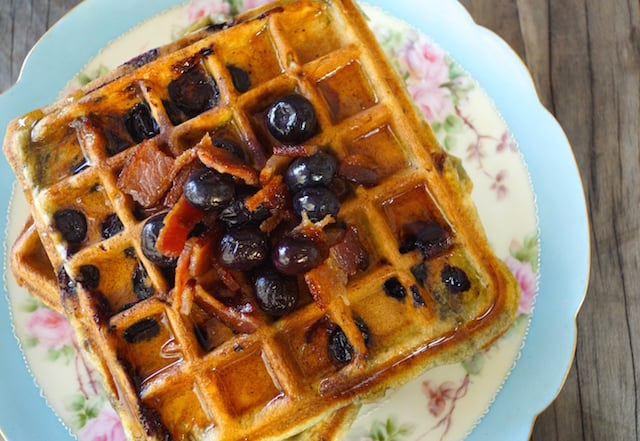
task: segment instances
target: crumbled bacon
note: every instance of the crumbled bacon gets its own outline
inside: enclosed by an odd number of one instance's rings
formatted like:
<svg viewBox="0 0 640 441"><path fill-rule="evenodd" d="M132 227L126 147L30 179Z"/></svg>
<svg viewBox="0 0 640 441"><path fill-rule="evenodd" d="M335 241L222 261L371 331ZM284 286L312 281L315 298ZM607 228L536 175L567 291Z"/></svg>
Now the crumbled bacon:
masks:
<svg viewBox="0 0 640 441"><path fill-rule="evenodd" d="M369 257L359 238L358 232L355 226L350 225L345 232L341 240L331 247L330 252L340 268L346 272L349 276L353 276L358 272L366 269L369 262Z"/></svg>
<svg viewBox="0 0 640 441"><path fill-rule="evenodd" d="M168 213L164 219L164 225L160 232L156 245L159 251L163 254L169 257L176 257L181 254L185 246L189 234L193 229L205 216L205 212L194 207L182 196Z"/></svg>
<svg viewBox="0 0 640 441"><path fill-rule="evenodd" d="M256 193L245 201L246 207L251 211L255 211L262 205L263 205L270 210L280 210L285 208L287 199L287 189L284 183L281 175L276 175Z"/></svg>
<svg viewBox="0 0 640 441"><path fill-rule="evenodd" d="M315 302L321 309L327 309L335 297L339 297L347 283L348 279L346 272L343 271L333 257L329 256L323 263L305 274L304 279Z"/></svg>
<svg viewBox="0 0 640 441"><path fill-rule="evenodd" d="M219 264L218 260L213 260L212 264L216 271L218 276L220 279L228 289L234 292L238 292L241 288L240 283L236 279L232 271L226 268Z"/></svg>
<svg viewBox="0 0 640 441"><path fill-rule="evenodd" d="M135 153L128 159L118 177L117 185L121 190L129 195L144 208L150 208L158 203L171 186L174 175L174 159L162 151L154 141L145 140Z"/></svg>
<svg viewBox="0 0 640 441"><path fill-rule="evenodd" d="M192 277L189 270L191 263L191 249L194 244L187 242L183 250L178 259L176 266L174 283L174 287L175 291L179 294L183 293Z"/></svg>
<svg viewBox="0 0 640 441"><path fill-rule="evenodd" d="M190 280L196 279L202 276L206 273L211 270L214 244L214 236L211 234L201 237L193 237L187 240L181 253L176 267L175 280L175 287L178 292L181 292Z"/></svg>
<svg viewBox="0 0 640 441"><path fill-rule="evenodd" d="M283 173L285 169L291 161L291 158L284 156L276 155L272 155L267 161L260 173L259 179L262 186L266 185L276 176Z"/></svg>
<svg viewBox="0 0 640 441"><path fill-rule="evenodd" d="M275 210L274 213L261 223L259 227L261 231L267 234L271 234L282 222L293 221L296 217L294 213L290 210Z"/></svg>
<svg viewBox="0 0 640 441"><path fill-rule="evenodd" d="M259 184L258 174L256 170L249 166L241 162L242 161L228 151L214 146L211 139L210 135L206 134L198 144L194 148L200 161L206 166L223 174L228 174L240 179L248 185L253 186Z"/></svg>
<svg viewBox="0 0 640 441"><path fill-rule="evenodd" d="M263 321L260 313L255 305L247 298L243 295L237 295L224 299L224 302L216 296L214 292L210 292L203 287L198 285L197 289L201 296L208 297L207 303L214 311L217 317L237 332L244 333L253 333L262 325Z"/></svg>
<svg viewBox="0 0 640 441"><path fill-rule="evenodd" d="M166 207L173 207L178 201L183 194L183 189L184 185L192 171L199 166L199 161L194 161L184 165L180 164L176 161L175 167L177 170L178 164L180 168L173 180L172 184L163 201L163 205Z"/></svg>
<svg viewBox="0 0 640 441"><path fill-rule="evenodd" d="M298 157L304 157L311 156L318 152L318 146L314 145L301 145L278 145L274 146L273 150L273 154L276 155L293 158Z"/></svg>

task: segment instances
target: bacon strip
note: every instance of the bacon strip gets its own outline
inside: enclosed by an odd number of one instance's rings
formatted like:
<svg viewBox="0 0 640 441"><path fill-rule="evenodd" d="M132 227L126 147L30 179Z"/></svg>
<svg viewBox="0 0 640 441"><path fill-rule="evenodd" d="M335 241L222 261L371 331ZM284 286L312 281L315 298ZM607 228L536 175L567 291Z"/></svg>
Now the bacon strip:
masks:
<svg viewBox="0 0 640 441"><path fill-rule="evenodd" d="M146 140L128 160L118 176L117 185L121 190L129 195L144 208L149 208L155 206L169 189L176 172L174 168L174 158L166 154L152 141Z"/></svg>
<svg viewBox="0 0 640 441"><path fill-rule="evenodd" d="M177 257L181 255L187 241L188 235L193 229L204 217L206 213L194 207L182 196L166 216L164 220L164 225L160 232L156 245L159 251L163 254L169 257Z"/></svg>
<svg viewBox="0 0 640 441"><path fill-rule="evenodd" d="M286 205L286 199L287 191L286 186L281 175L274 176L274 177L256 193L245 201L245 206L251 211L255 211L259 206L263 205L270 210L277 210L284 209Z"/></svg>
<svg viewBox="0 0 640 441"><path fill-rule="evenodd" d="M277 145L273 147L273 155L279 155L289 157L304 157L311 156L318 152L318 146L314 145Z"/></svg>
<svg viewBox="0 0 640 441"><path fill-rule="evenodd" d="M202 276L212 268L213 264L212 260L213 256L214 239L212 233L202 237L194 237L187 240L181 253L177 263L175 275L175 287L177 292L181 292L186 287L189 282Z"/></svg>
<svg viewBox="0 0 640 441"><path fill-rule="evenodd" d="M340 241L331 247L330 252L339 267L346 272L350 276L354 276L360 270L365 270L369 263L369 257L367 252L360 241L357 229L351 224L347 229L344 235Z"/></svg>
<svg viewBox="0 0 640 441"><path fill-rule="evenodd" d="M254 186L259 184L259 179L258 172L251 167L243 163L235 156L226 150L213 146L210 135L206 134L198 144L194 148L200 161L206 166L223 174L228 174L238 178L245 182L247 185Z"/></svg>

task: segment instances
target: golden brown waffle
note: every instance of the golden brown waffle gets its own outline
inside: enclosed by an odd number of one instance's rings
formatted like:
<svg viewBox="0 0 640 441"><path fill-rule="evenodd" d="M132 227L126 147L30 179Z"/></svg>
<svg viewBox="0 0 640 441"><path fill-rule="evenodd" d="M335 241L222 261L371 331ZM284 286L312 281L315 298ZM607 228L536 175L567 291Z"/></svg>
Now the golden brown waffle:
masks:
<svg viewBox="0 0 640 441"><path fill-rule="evenodd" d="M458 163L443 152L417 113L354 4L350 0L321 1L282 1L242 17L233 25L164 56L15 121L9 128L4 149L32 206L34 221L60 282L64 309L104 378L105 385L131 439L280 439L300 432L347 405L368 400L434 366L463 359L491 343L510 326L517 308L518 294L515 281L491 251L468 194L471 186ZM245 205L257 213L261 205L270 211L259 227L275 242L283 236L309 239L322 250L323 262L296 277L299 297L289 312L278 318L260 306L254 294L253 273L229 268L218 251L225 228L215 213L205 213L186 202L181 185L198 163L232 176L234 185L254 188ZM305 214L299 226L282 175L295 157L315 154L319 149L338 159L338 177L329 185L340 200L340 212L312 224ZM311 101L319 125L304 142L278 143L265 124L265 116L277 100L292 93ZM152 259L141 250L142 229L153 215L169 210L157 245L163 253L179 255L177 262ZM220 137L235 140L243 149L235 155L214 145Z"/></svg>
<svg viewBox="0 0 640 441"><path fill-rule="evenodd" d="M11 269L19 285L25 288L33 296L51 308L60 313L64 313L63 307L60 300L60 294L54 270L31 219L27 219L23 229L14 243L11 250ZM327 441L340 440L348 430L358 413L359 406L349 405L336 411L325 419L312 427L289 439L288 441Z"/></svg>
<svg viewBox="0 0 640 441"><path fill-rule="evenodd" d="M32 295L57 312L63 313L63 308L60 301L60 292L57 284L55 271L48 257L32 221L28 219L18 237L11 248L10 259L11 270L19 285L29 291Z"/></svg>

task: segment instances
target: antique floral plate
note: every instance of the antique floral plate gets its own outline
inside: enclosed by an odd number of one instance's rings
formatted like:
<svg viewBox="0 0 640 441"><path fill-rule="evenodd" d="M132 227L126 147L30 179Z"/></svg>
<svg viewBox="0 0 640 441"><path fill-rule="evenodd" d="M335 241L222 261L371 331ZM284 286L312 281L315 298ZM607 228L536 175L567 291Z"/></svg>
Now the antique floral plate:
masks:
<svg viewBox="0 0 640 441"><path fill-rule="evenodd" d="M363 6L375 33L406 82L408 90L447 150L461 158L475 185L473 195L495 251L513 271L523 291L518 319L510 331L491 349L458 365L439 367L389 395L385 401L364 407L348 436L347 441L527 440L535 417L557 395L572 360L575 347L575 317L585 294L589 263L588 225L583 193L571 149L560 127L539 102L527 70L506 44L495 35L475 24L461 5L454 0L429 0L414 4L379 0ZM0 429L9 441L37 439L70 440L74 436L83 441L124 439L118 418L101 395L97 379L80 354L66 321L20 289L5 269L5 295L0 300L0 348L4 357L0 369ZM190 26L216 14L232 14L265 2L261 0L199 0L186 3L174 0L85 0L47 33L31 52L17 84L0 97L0 127L4 128L10 119L52 101L56 96L98 76L140 52L181 36ZM6 268L7 251L23 224L28 208L19 190L12 196L13 176L3 160L0 201L8 214L1 227L7 231L2 259Z"/></svg>

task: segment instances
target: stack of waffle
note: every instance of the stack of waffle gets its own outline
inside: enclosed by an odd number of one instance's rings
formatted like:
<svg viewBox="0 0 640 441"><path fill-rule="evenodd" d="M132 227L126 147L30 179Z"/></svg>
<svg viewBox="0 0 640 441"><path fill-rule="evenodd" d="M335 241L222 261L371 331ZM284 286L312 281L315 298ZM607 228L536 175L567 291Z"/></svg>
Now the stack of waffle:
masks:
<svg viewBox="0 0 640 441"><path fill-rule="evenodd" d="M13 121L3 147L30 204L33 224L28 224L13 248L12 267L19 281L68 317L101 378L130 439L187 440L338 439L348 427L359 405L437 365L462 360L490 344L510 326L517 310L518 292L513 277L491 251L469 196L471 185L458 162L443 151L417 113L358 10L350 0L279 1L139 58L69 97Z"/></svg>

